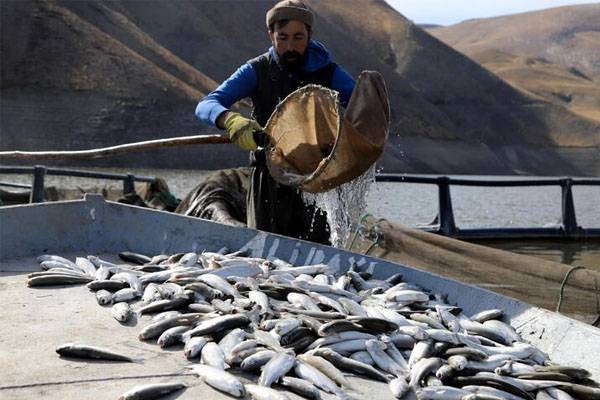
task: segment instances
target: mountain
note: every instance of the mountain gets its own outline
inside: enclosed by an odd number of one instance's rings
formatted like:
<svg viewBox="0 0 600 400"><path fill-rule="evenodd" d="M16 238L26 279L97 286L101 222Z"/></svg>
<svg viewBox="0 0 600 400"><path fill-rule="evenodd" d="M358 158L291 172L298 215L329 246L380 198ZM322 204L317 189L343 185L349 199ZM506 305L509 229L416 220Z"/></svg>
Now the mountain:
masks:
<svg viewBox="0 0 600 400"><path fill-rule="evenodd" d="M1 149L81 149L150 139L217 131L198 122L193 114L196 102L247 60L265 51L269 45L263 16L275 1L193 1L160 2L148 0L92 1L7 1L0 3L1 28L0 145ZM387 172L501 174L524 173L531 174L596 175L600 173L600 124L533 93L518 89L410 22L381 0L357 1L340 0L306 1L316 13L315 38L325 43L338 63L355 76L363 69L379 70L386 79L392 110L392 129L388 145L379 166ZM118 165L215 169L246 164L247 155L233 146L213 145L168 150L88 162L89 165ZM240 104L240 112L249 113L248 102Z"/></svg>
<svg viewBox="0 0 600 400"><path fill-rule="evenodd" d="M529 94L568 108L572 112L600 122L600 46L600 3L585 5L569 6L493 18L472 20L447 27L436 27L427 29L431 34L479 63L515 87L521 89Z"/></svg>

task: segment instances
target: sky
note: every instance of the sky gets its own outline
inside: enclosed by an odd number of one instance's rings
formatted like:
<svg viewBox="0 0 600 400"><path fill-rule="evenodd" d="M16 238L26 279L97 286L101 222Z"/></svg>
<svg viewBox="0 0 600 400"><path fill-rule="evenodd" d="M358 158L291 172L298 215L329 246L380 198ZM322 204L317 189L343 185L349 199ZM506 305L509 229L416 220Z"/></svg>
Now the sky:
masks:
<svg viewBox="0 0 600 400"><path fill-rule="evenodd" d="M420 24L428 24L451 25L468 19L489 17L512 14L567 5L596 3L591 0L578 1L574 0L386 0L389 4L415 23Z"/></svg>

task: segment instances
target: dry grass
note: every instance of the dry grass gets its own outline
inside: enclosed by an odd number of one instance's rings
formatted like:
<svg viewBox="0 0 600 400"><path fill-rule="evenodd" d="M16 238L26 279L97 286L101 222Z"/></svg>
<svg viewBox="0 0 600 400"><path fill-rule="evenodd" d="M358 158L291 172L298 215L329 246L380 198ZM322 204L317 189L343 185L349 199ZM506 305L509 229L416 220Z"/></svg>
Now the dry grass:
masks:
<svg viewBox="0 0 600 400"><path fill-rule="evenodd" d="M600 57L600 22L600 4L572 6L494 18L473 20L447 27L429 29L430 33L474 60L515 87L537 97L565 107L580 116L600 122Z"/></svg>

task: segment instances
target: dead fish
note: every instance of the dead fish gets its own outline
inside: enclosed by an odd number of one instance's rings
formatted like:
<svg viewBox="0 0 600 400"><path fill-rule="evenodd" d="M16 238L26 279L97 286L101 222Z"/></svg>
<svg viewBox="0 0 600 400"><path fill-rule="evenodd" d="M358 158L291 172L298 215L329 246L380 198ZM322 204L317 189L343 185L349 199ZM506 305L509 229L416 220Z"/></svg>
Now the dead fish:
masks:
<svg viewBox="0 0 600 400"><path fill-rule="evenodd" d="M259 385L266 386L270 386L293 368L296 362L294 356L286 353L279 353L269 360L264 366L258 381Z"/></svg>
<svg viewBox="0 0 600 400"><path fill-rule="evenodd" d="M154 315L151 320L152 322L156 322L160 320L176 316L181 315L181 312L179 311L167 311Z"/></svg>
<svg viewBox="0 0 600 400"><path fill-rule="evenodd" d="M313 355L307 354L302 354L297 356L297 358L303 361L312 366L320 371L335 382L342 387L350 387L350 383L345 377L335 366L325 359L321 357Z"/></svg>
<svg viewBox="0 0 600 400"><path fill-rule="evenodd" d="M124 261L129 262L140 265L148 264L151 263L152 259L150 257L137 253L127 251L123 251L118 253L119 258Z"/></svg>
<svg viewBox="0 0 600 400"><path fill-rule="evenodd" d="M365 309L359 304L353 300L347 298L341 297L337 300L341 304L348 314L358 316L366 317L367 313Z"/></svg>
<svg viewBox="0 0 600 400"><path fill-rule="evenodd" d="M239 328L235 328L230 331L220 340L218 344L221 349L226 356L239 344L243 342L247 335L245 331Z"/></svg>
<svg viewBox="0 0 600 400"><path fill-rule="evenodd" d="M187 359L191 359L196 357L200 355L203 347L208 343L208 339L204 337L200 336L192 337L185 343L184 349L184 353Z"/></svg>
<svg viewBox="0 0 600 400"><path fill-rule="evenodd" d="M133 359L127 356L115 352L109 349L94 346L79 344L68 343L59 346L56 348L56 352L63 357L69 357L91 359L99 359L117 361L133 362Z"/></svg>
<svg viewBox="0 0 600 400"><path fill-rule="evenodd" d="M387 346L382 342L374 339L370 339L365 342L366 349L371 356L375 363L379 368L396 376L397 377L404 376L408 371L403 368L399 365L384 351Z"/></svg>
<svg viewBox="0 0 600 400"><path fill-rule="evenodd" d="M477 313L471 316L470 319L477 322L482 323L483 323L488 320L497 319L501 318L504 313L503 310L499 309L491 309L487 310L484 310Z"/></svg>
<svg viewBox="0 0 600 400"><path fill-rule="evenodd" d="M47 275L38 276L27 279L27 283L28 287L43 286L64 285L81 284L87 283L93 280L93 278L86 276L81 276L62 274L45 274Z"/></svg>
<svg viewBox="0 0 600 400"><path fill-rule="evenodd" d="M124 323L128 321L133 315L133 311L128 303L124 302L120 302L113 305L111 309L111 313L114 318L118 321Z"/></svg>
<svg viewBox="0 0 600 400"><path fill-rule="evenodd" d="M85 286L92 291L105 290L110 292L114 292L127 287L127 285L125 282L108 280L95 280L90 282Z"/></svg>
<svg viewBox="0 0 600 400"><path fill-rule="evenodd" d="M142 283L138 277L134 274L130 272L120 272L111 276L110 280L117 280L129 283L130 288L134 290L141 296L143 292Z"/></svg>
<svg viewBox="0 0 600 400"><path fill-rule="evenodd" d="M459 400L468 399L471 392L461 389L449 386L440 386L438 387L427 387L421 388L417 390L417 396L419 400Z"/></svg>
<svg viewBox="0 0 600 400"><path fill-rule="evenodd" d="M371 366L375 365L374 361L370 355L366 350L362 350L362 351L355 352L350 355L349 358Z"/></svg>
<svg viewBox="0 0 600 400"><path fill-rule="evenodd" d="M142 315L145 313L153 313L171 310L181 308L189 303L189 299L186 297L177 297L173 299L167 299L159 300L141 307L137 311L138 315Z"/></svg>
<svg viewBox="0 0 600 400"><path fill-rule="evenodd" d="M274 326L270 330L277 336L281 337L287 334L293 330L301 326L302 321L294 318L285 318L283 319L275 320L276 322Z"/></svg>
<svg viewBox="0 0 600 400"><path fill-rule="evenodd" d="M161 348L165 348L176 344L182 341L182 334L191 328L188 326L177 326L168 329L161 334L158 339L157 343Z"/></svg>
<svg viewBox="0 0 600 400"><path fill-rule="evenodd" d="M207 342L203 347L201 353L201 361L203 364L212 366L221 370L229 369L229 365L225 361L225 357L222 350L216 343L212 342Z"/></svg>
<svg viewBox="0 0 600 400"><path fill-rule="evenodd" d="M217 333L224 330L242 327L249 324L250 320L247 316L239 314L235 314L231 315L221 316L201 321L198 325L186 334L188 336L194 336Z"/></svg>
<svg viewBox="0 0 600 400"><path fill-rule="evenodd" d="M170 393L184 389L186 385L182 383L155 383L153 384L139 385L130 390L119 397L119 400L147 400L160 398Z"/></svg>
<svg viewBox="0 0 600 400"><path fill-rule="evenodd" d="M193 282L195 283L186 284L184 288L196 291L203 295L206 299L211 300L216 298L220 298L224 297L224 293L218 290L213 288L206 284L201 282Z"/></svg>
<svg viewBox="0 0 600 400"><path fill-rule="evenodd" d="M244 386L240 380L231 374L218 368L206 365L196 364L198 365L187 366L191 371L197 375L207 384L216 389L229 394L237 398L245 396L245 390Z"/></svg>
<svg viewBox="0 0 600 400"><path fill-rule="evenodd" d="M235 287L228 283L226 280L219 276L211 274L206 274L198 277L197 280L210 286L216 289L224 294L228 296L235 297L240 297L239 293Z"/></svg>
<svg viewBox="0 0 600 400"><path fill-rule="evenodd" d="M440 368L442 364L442 360L439 358L423 358L413 365L410 371L410 378L409 385L415 388L419 386L419 382L428 374L436 371Z"/></svg>
<svg viewBox="0 0 600 400"><path fill-rule="evenodd" d="M240 367L243 370L248 371L252 371L259 370L273 358L277 353L272 350L263 350L255 353L246 358L241 362Z"/></svg>
<svg viewBox="0 0 600 400"><path fill-rule="evenodd" d="M262 386L253 384L245 384L245 388L247 395L249 395L251 399L256 400L289 400L289 397L283 392L278 391L269 387Z"/></svg>
<svg viewBox="0 0 600 400"><path fill-rule="evenodd" d="M369 365L356 360L344 357L329 349L317 349L311 352L326 359L339 368L344 370L349 371L387 383L389 382L388 377Z"/></svg>
<svg viewBox="0 0 600 400"><path fill-rule="evenodd" d="M136 290L132 288L125 288L119 290L112 295L112 299L114 303L130 301L139 297L140 293Z"/></svg>
<svg viewBox="0 0 600 400"><path fill-rule="evenodd" d="M47 261L52 261L57 262L68 265L74 268L76 268L76 264L71 261L63 257L56 255L42 255L38 257L37 256L37 260L40 264Z"/></svg>
<svg viewBox="0 0 600 400"><path fill-rule="evenodd" d="M394 379L390 381L388 385L391 391L395 398L399 399L403 398L405 394L409 391L410 387L407 383L405 378L404 377L400 377Z"/></svg>
<svg viewBox="0 0 600 400"><path fill-rule="evenodd" d="M113 294L106 290L103 289L96 291L96 298L99 305L107 305L112 303Z"/></svg>
<svg viewBox="0 0 600 400"><path fill-rule="evenodd" d="M139 340L146 340L158 337L166 330L175 326L191 325L198 321L202 316L202 314L190 313L192 314L183 314L168 318L163 319L152 323L143 328L138 335Z"/></svg>
<svg viewBox="0 0 600 400"><path fill-rule="evenodd" d="M297 394L305 398L315 400L320 400L321 396L320 391L311 383L303 379L296 378L285 376L280 379L279 384L288 390Z"/></svg>
<svg viewBox="0 0 600 400"><path fill-rule="evenodd" d="M294 368L295 375L310 382L318 388L324 391L341 397L345 397L345 395L339 387L327 376L317 369L302 361L296 361Z"/></svg>
<svg viewBox="0 0 600 400"><path fill-rule="evenodd" d="M87 258L77 257L75 260L75 264L87 275L91 277L95 278L96 272L96 268L93 263L86 259Z"/></svg>

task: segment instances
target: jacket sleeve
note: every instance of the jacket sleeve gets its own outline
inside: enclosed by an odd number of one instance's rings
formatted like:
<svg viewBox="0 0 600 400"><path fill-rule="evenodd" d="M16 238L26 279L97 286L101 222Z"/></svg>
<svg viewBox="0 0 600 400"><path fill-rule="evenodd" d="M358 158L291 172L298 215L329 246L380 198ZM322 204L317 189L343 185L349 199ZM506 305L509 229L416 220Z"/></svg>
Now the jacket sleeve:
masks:
<svg viewBox="0 0 600 400"><path fill-rule="evenodd" d="M356 83L354 79L341 67L337 65L332 78L332 89L338 91L340 94L340 98L342 106L347 107L349 101Z"/></svg>
<svg viewBox="0 0 600 400"><path fill-rule="evenodd" d="M250 64L246 63L240 67L225 81L218 87L201 100L196 107L195 114L202 122L214 126L216 121L220 114L229 109L233 104L242 99L248 97L256 89L257 81L256 73Z"/></svg>

